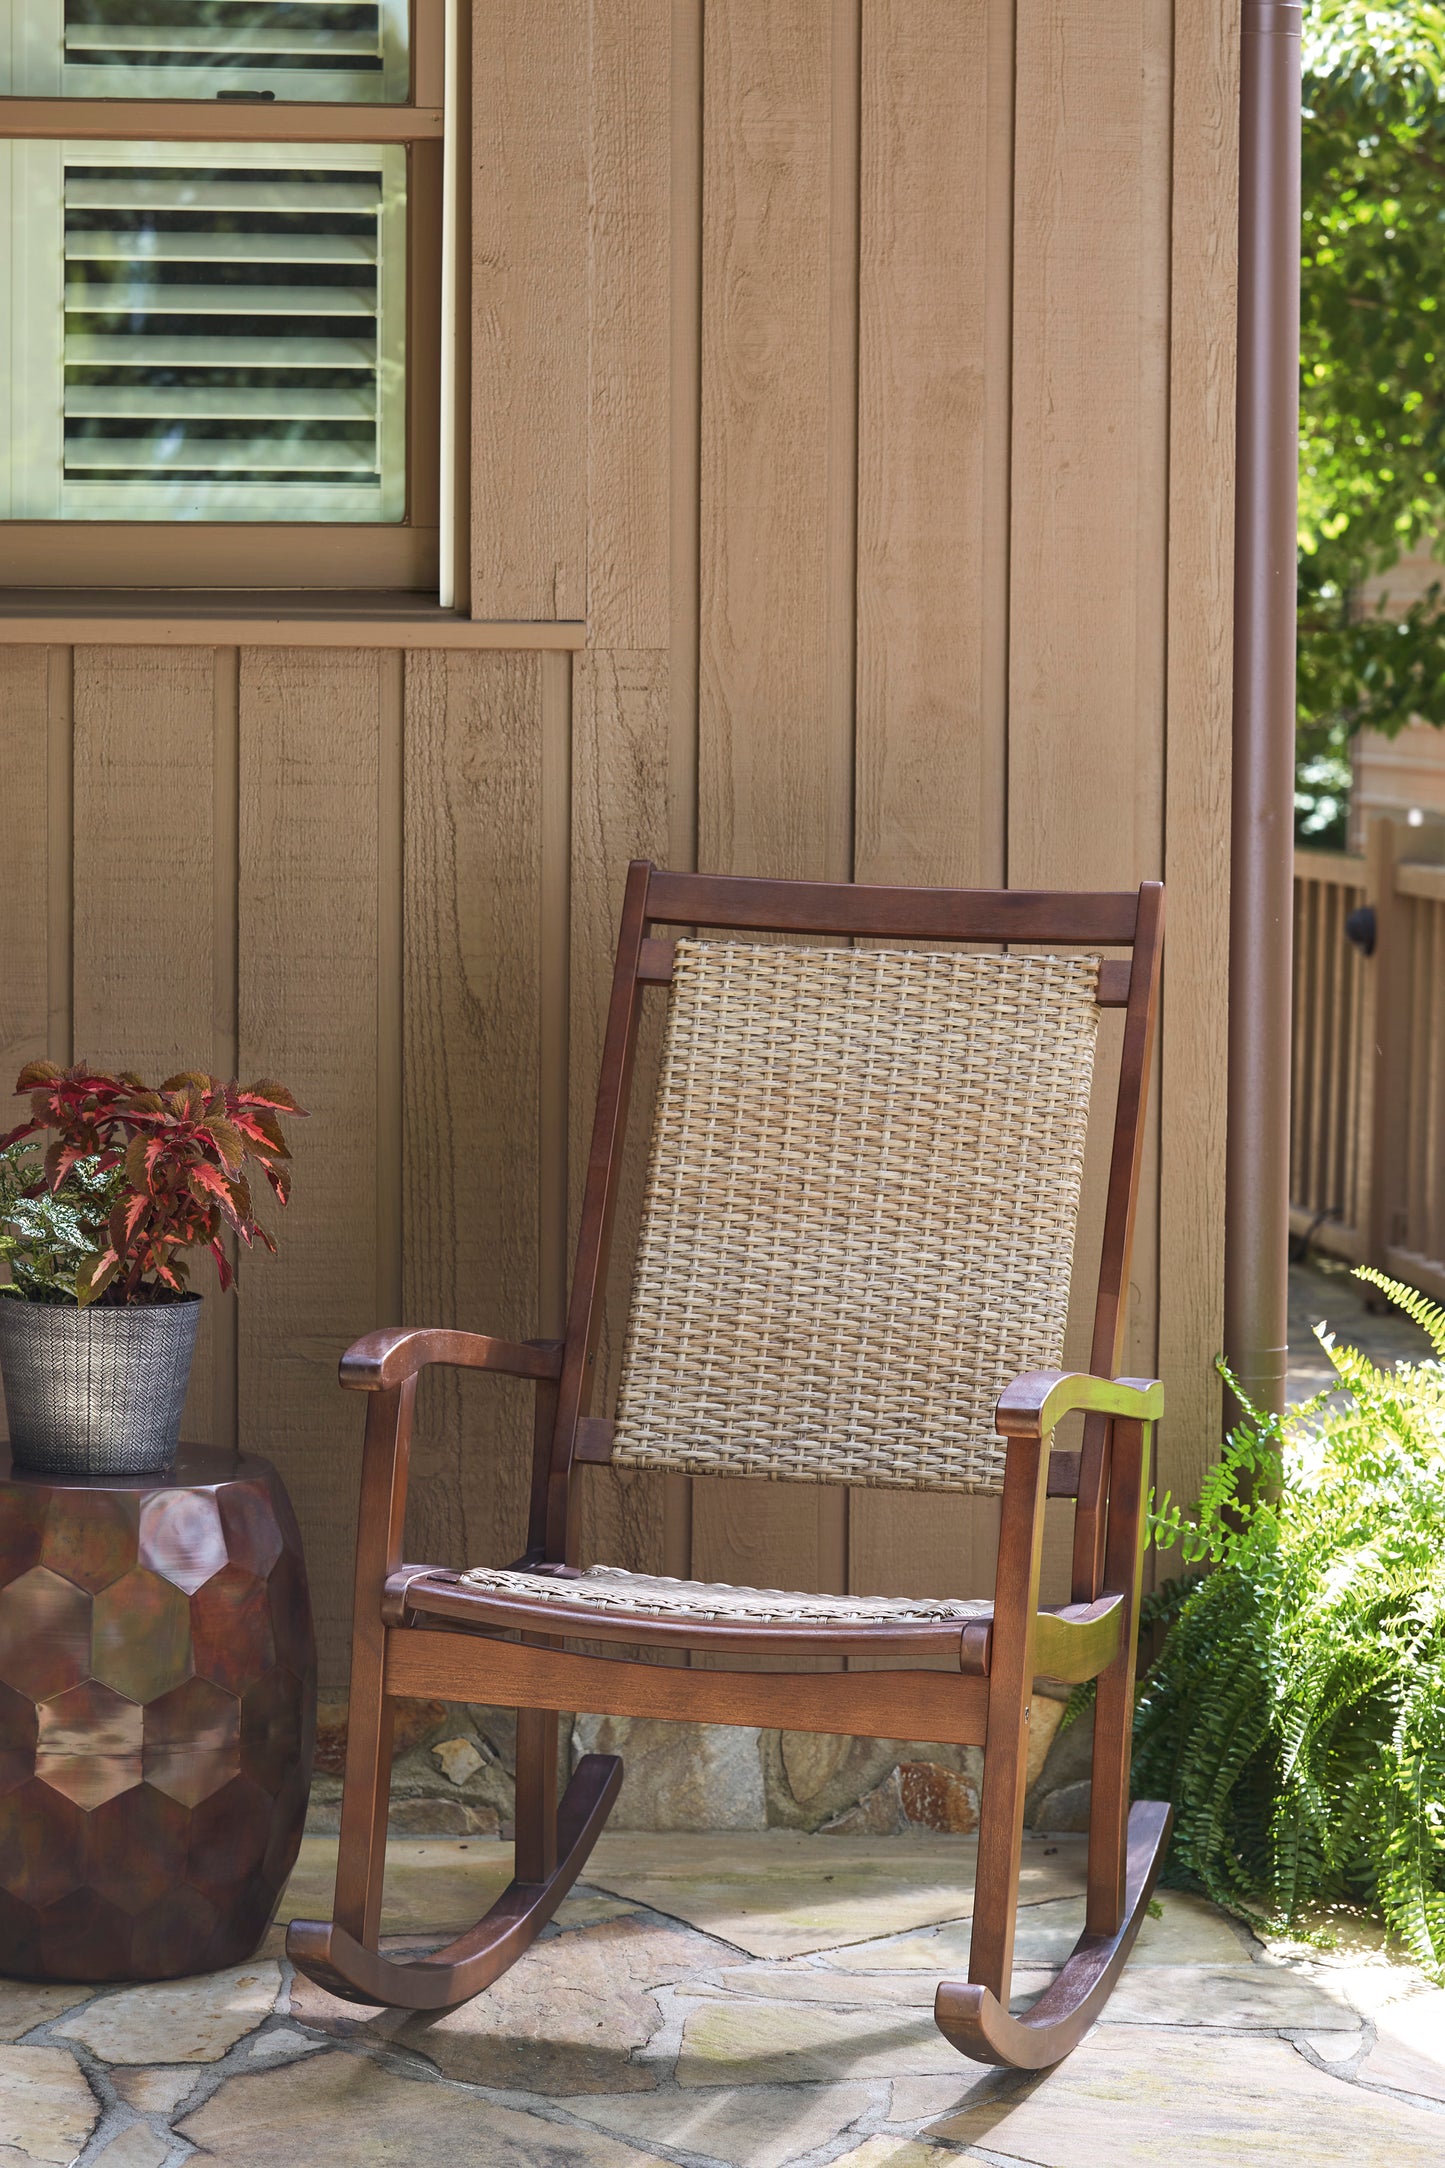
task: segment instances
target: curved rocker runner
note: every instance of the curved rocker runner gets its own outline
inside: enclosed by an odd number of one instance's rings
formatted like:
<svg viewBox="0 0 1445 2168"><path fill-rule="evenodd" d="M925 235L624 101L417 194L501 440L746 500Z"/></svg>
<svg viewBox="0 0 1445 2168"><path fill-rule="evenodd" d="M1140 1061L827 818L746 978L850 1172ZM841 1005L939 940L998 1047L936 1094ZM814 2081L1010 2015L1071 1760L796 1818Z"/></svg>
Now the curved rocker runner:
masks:
<svg viewBox="0 0 1445 2168"><path fill-rule="evenodd" d="M334 1921L291 1923L287 1953L317 1983L353 2001L440 2010L490 1986L534 1940L580 1872L617 1796L621 1762L588 1755L557 1802L558 1711L573 1710L981 1745L984 1764L968 1981L940 1983L935 2018L960 2052L984 2062L1041 2069L1068 2053L1098 2016L1128 1955L1168 1844L1168 1807L1129 1801L1129 1751L1149 1460L1161 1386L1118 1377L1159 967L1163 891L1093 894L898 889L671 874L637 861L628 876L565 1339L515 1342L448 1330L397 1329L368 1335L342 1359L342 1384L369 1394L356 1565L351 1710ZM835 1596L730 1587L577 1563L578 1467L608 1462L643 1470L1002 1495L994 1598ZM383 1953L379 1936L395 1699L410 1695L497 1704L518 1710L515 1879L472 1930L430 1954ZM401 1552L416 1379L432 1363L533 1379L537 1411L527 1549L506 1569L405 1564ZM1024 2016L1008 2013L1032 1696L1036 1681L1097 1681L1085 1931L1051 1988ZM593 1415L591 1398L639 1015L651 988L671 989L622 1370L613 1416ZM1100 1008L1124 1011L1089 1370L1060 1370ZM1039 1604L1044 1510L1049 1496L1075 1501L1070 1601ZM864 1670L778 1669L778 1659L865 1656ZM707 1651L707 1670L661 1664L622 1652ZM735 939L659 938L655 926L721 928ZM1078 1447L1053 1450L1056 1425L1082 1416ZM726 1667L761 1653L775 1660L766 1672ZM836 946L789 944L788 935L832 936Z"/></svg>

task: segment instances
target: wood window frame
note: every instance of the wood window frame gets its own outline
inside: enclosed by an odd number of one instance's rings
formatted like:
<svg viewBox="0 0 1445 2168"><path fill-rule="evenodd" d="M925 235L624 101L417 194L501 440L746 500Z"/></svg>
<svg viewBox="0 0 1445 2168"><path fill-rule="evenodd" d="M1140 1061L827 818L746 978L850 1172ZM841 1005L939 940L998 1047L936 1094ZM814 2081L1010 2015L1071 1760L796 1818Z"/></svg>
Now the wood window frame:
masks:
<svg viewBox="0 0 1445 2168"><path fill-rule="evenodd" d="M269 145L348 144L403 145L407 151L406 508L401 522L372 524L332 522L0 520L0 594L22 602L27 591L42 589L77 597L107 589L193 591L294 591L299 609L313 606L317 591L437 594L440 574L440 426L443 154L444 0L412 0L411 100L408 104L292 103L0 96L0 139ZM457 472L464 471L465 374L458 366ZM467 70L460 58L457 121L465 142ZM455 241L465 263L465 234L458 230Z"/></svg>

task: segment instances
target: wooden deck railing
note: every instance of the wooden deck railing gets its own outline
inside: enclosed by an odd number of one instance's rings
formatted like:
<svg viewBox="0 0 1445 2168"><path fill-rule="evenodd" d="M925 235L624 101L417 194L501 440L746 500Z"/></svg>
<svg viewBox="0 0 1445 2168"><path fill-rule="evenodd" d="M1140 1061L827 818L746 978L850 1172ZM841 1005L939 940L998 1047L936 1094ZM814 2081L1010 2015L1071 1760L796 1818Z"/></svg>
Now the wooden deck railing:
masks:
<svg viewBox="0 0 1445 2168"><path fill-rule="evenodd" d="M1371 1262L1445 1301L1445 864L1423 861L1421 838L1408 828L1383 820L1372 823L1364 857L1301 850L1296 856L1290 1195L1292 1234L1353 1262Z"/></svg>

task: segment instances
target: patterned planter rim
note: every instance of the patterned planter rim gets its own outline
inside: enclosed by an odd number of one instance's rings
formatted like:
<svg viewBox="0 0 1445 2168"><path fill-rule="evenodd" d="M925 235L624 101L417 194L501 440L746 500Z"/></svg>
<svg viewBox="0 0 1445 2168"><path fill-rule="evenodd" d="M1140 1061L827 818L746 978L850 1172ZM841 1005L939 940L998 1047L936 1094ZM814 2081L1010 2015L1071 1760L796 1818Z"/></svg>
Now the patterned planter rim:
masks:
<svg viewBox="0 0 1445 2168"><path fill-rule="evenodd" d="M201 1308L198 1294L171 1303L77 1308L0 1297L0 1367L14 1466L52 1474L91 1476L144 1474L164 1469L175 1457Z"/></svg>

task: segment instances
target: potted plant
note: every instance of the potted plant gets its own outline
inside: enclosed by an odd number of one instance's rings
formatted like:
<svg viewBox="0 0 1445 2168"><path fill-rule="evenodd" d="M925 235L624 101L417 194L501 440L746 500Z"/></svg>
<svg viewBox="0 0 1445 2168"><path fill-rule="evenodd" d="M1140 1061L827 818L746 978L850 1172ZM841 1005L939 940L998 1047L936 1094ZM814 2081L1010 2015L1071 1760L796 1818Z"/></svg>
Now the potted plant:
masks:
<svg viewBox="0 0 1445 2168"><path fill-rule="evenodd" d="M289 1193L289 1154L278 1117L305 1113L283 1087L264 1081L247 1088L201 1073L181 1072L154 1089L134 1075L35 1062L20 1072L15 1091L31 1095L31 1116L0 1139L0 1256L11 1272L0 1299L0 1358L14 1462L53 1474L140 1474L166 1467L175 1455L199 1318L200 1296L187 1288L187 1250L209 1247L223 1292L234 1281L224 1233L275 1251L274 1241L253 1215L249 1168L257 1167L283 1206ZM52 1133L42 1158L35 1139Z"/></svg>

